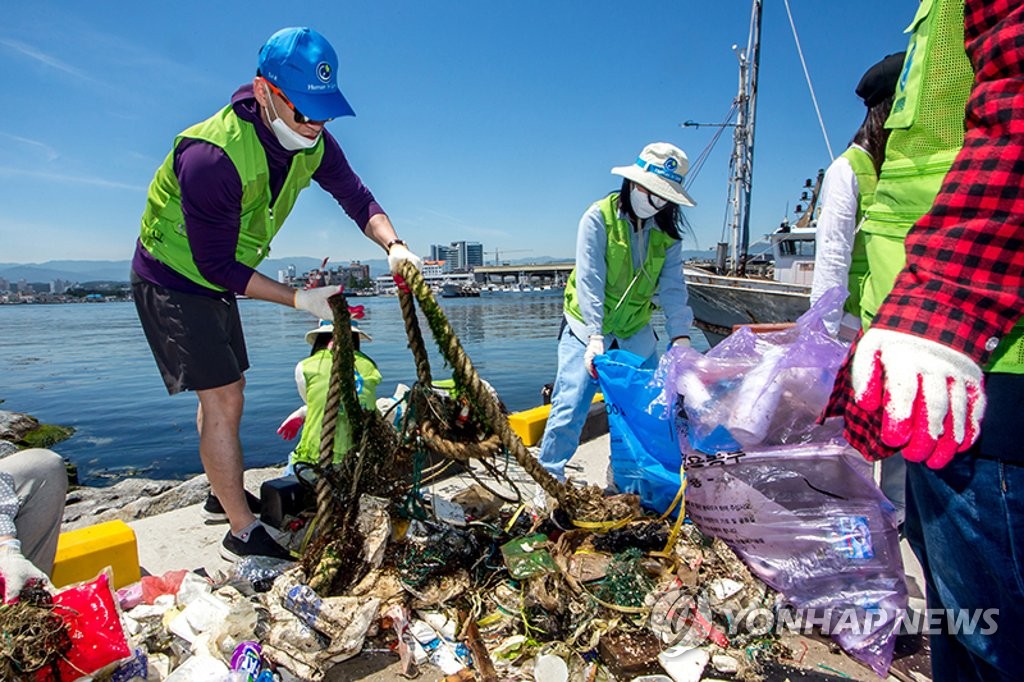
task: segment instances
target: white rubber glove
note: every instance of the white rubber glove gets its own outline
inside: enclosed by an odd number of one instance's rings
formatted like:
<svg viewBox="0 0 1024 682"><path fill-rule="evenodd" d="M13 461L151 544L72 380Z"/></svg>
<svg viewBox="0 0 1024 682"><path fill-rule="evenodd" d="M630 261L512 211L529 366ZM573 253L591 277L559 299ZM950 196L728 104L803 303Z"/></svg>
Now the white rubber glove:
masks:
<svg viewBox="0 0 1024 682"><path fill-rule="evenodd" d="M411 263L418 271L422 271L422 260L414 254L404 244L398 243L394 243L390 248L388 252L388 260L389 268L392 274L397 274L397 269L400 263L405 262Z"/></svg>
<svg viewBox="0 0 1024 682"><path fill-rule="evenodd" d="M3 601L8 603L17 598L19 593L28 581L32 579L39 579L49 589L53 589L48 577L22 555L20 542L14 538L0 542L0 575L3 579L4 587Z"/></svg>
<svg viewBox="0 0 1024 682"><path fill-rule="evenodd" d="M689 337L683 336L674 339L671 344L671 347L687 347L687 348L691 347L691 341Z"/></svg>
<svg viewBox="0 0 1024 682"><path fill-rule="evenodd" d="M867 411L883 410L881 436L884 444L901 449L905 460L924 463L936 470L949 463L955 454L969 448L978 437L986 403L981 368L969 357L943 344L913 335L890 330L871 328L861 338L851 364L851 381L856 405Z"/></svg>
<svg viewBox="0 0 1024 682"><path fill-rule="evenodd" d="M333 312L328 303L328 298L343 291L343 286L331 286L296 290L294 298L294 308L309 312L319 319L333 320Z"/></svg>
<svg viewBox="0 0 1024 682"><path fill-rule="evenodd" d="M589 341L584 354L584 361L587 372L594 378L597 379L597 373L593 363L595 357L604 354L605 350L604 345L604 339L603 335L593 335L589 337Z"/></svg>

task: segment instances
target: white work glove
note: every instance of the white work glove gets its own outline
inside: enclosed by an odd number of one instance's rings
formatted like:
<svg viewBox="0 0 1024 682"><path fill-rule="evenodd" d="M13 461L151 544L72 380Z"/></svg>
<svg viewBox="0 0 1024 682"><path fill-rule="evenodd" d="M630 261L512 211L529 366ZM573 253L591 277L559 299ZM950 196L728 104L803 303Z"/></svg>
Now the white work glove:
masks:
<svg viewBox="0 0 1024 682"><path fill-rule="evenodd" d="M969 448L977 439L986 404L981 368L968 356L940 343L909 334L883 329L871 328L861 338L851 364L851 384L857 406L871 412L883 409L881 435L883 444L901 449L905 460L924 463L936 470L949 463L955 454Z"/></svg>
<svg viewBox="0 0 1024 682"><path fill-rule="evenodd" d="M683 336L673 339L671 346L673 348L680 347L684 347L688 348L691 347L691 341L689 337Z"/></svg>
<svg viewBox="0 0 1024 682"><path fill-rule="evenodd" d="M604 354L605 350L604 345L604 339L603 335L593 335L589 337L589 341L584 354L584 361L587 372L595 379L597 378L597 373L593 363L595 357Z"/></svg>
<svg viewBox="0 0 1024 682"><path fill-rule="evenodd" d="M333 312L328 303L328 298L343 291L343 286L331 286L296 290L294 297L294 308L309 312L319 319L333 320Z"/></svg>
<svg viewBox="0 0 1024 682"><path fill-rule="evenodd" d="M3 602L8 603L17 598L19 593L28 581L35 579L39 580L49 589L53 589L48 577L22 555L20 542L15 539L10 539L0 542L0 576L3 580L4 586Z"/></svg>
<svg viewBox="0 0 1024 682"><path fill-rule="evenodd" d="M410 262L418 271L422 271L422 260L408 249L407 246L401 243L393 243L388 251L388 260L389 268L392 274L397 274L397 269L402 262Z"/></svg>

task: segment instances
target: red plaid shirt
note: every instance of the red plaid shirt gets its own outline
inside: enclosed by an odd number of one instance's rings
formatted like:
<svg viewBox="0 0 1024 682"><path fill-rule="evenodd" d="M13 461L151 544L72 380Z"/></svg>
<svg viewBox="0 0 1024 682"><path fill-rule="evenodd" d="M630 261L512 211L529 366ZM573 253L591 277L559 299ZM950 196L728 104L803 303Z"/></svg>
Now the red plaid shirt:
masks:
<svg viewBox="0 0 1024 682"><path fill-rule="evenodd" d="M922 336L959 350L984 365L1001 338L1021 316L1024 305L1024 5L1018 0L965 0L965 47L977 76L966 108L965 144L955 160L930 211L915 224L906 237L907 263L871 326ZM825 416L845 415L847 439L871 460L896 454L880 440L882 411L867 412L854 405L848 366L856 344L839 372Z"/></svg>

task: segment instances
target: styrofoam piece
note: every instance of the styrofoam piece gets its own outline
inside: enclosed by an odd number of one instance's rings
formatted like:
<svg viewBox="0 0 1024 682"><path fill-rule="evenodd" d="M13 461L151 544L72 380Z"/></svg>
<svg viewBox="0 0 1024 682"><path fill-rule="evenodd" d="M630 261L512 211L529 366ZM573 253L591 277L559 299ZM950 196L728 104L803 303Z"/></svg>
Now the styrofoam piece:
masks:
<svg viewBox="0 0 1024 682"><path fill-rule="evenodd" d="M670 676L674 682L699 682L710 659L709 653L703 649L689 647L680 645L668 649L659 654L658 659L662 667Z"/></svg>
<svg viewBox="0 0 1024 682"><path fill-rule="evenodd" d="M564 659L554 654L541 654L536 659L534 670L534 679L538 682L567 682L569 673L567 665Z"/></svg>

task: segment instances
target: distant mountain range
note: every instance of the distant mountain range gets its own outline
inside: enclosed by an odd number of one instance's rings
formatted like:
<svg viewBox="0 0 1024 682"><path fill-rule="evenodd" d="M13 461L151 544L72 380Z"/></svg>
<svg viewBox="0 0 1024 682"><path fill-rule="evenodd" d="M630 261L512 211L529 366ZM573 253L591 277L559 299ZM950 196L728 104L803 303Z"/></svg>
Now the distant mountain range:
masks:
<svg viewBox="0 0 1024 682"><path fill-rule="evenodd" d="M130 260L111 261L89 260L53 260L40 263L0 263L0 277L10 282L17 282L23 279L30 283L50 282L58 279L80 283L102 281L123 282L129 280ZM301 256L292 258L273 258L265 260L258 268L259 272L275 280L279 270L284 270L293 265L297 273L301 274L319 266L323 259ZM370 267L371 278L388 272L388 264L385 258L360 261ZM509 260L513 264L545 262L560 260L551 258ZM329 261L328 268L338 266L339 262Z"/></svg>
<svg viewBox="0 0 1024 682"><path fill-rule="evenodd" d="M58 279L79 283L103 281L126 282L129 278L130 260L113 261L97 260L52 260L41 263L0 263L0 277L10 282L17 282L23 279L30 283L50 282ZM292 258L272 258L265 261L258 267L258 271L275 280L279 270L285 270L293 264L298 275L319 266L322 259L300 256ZM520 265L549 263L567 260L549 257L535 257L518 259L502 260L502 264ZM388 267L386 258L360 261L370 266L371 278L387 273ZM684 259L713 257L713 251L684 251ZM328 267L338 266L338 262L330 261Z"/></svg>

